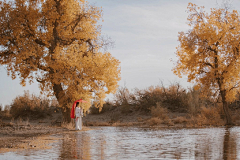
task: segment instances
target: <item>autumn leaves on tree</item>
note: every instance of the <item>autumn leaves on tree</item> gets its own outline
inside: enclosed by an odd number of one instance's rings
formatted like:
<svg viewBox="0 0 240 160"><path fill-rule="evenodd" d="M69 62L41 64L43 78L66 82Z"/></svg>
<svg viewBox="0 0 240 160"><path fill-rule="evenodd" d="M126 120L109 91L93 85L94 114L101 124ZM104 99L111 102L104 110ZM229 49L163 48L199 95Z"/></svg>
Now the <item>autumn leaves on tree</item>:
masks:
<svg viewBox="0 0 240 160"><path fill-rule="evenodd" d="M83 0L15 0L13 1L1 1L0 18L1 18L0 31L1 36L0 43L0 65L6 65L8 73L14 80L18 75L21 80L21 84L24 86L26 82L32 83L34 79L38 82L42 92L55 95L61 107L62 105L65 120L70 121L70 104L80 98L90 101L93 97L98 107L103 106L105 95L116 91L120 77L120 62L107 52L103 53L99 50L109 43L101 38L101 27L96 23L101 19L102 13L101 8L90 5ZM86 111L90 107L91 103L87 103L85 107Z"/></svg>
<svg viewBox="0 0 240 160"><path fill-rule="evenodd" d="M232 122L227 103L233 101L238 90L239 92L240 80L240 39L240 16L236 10L230 11L226 9L217 9L213 8L209 14L204 11L204 7L199 7L189 2L188 10L189 14L188 19L188 25L192 28L185 32L179 32L179 40L180 44L177 48L177 52L176 53L178 60L174 69L173 68L174 73L181 77L181 75L187 75L189 83L190 81L197 83L196 88L201 89L202 93L222 102L227 121L226 124L232 124Z"/></svg>
<svg viewBox="0 0 240 160"><path fill-rule="evenodd" d="M0 30L1 37L0 42L0 64L6 66L9 75L14 79L18 76L21 80L21 84L24 86L26 82L32 83L34 79L38 82L41 90L49 95L55 95L59 103L63 110L65 120L70 120L70 104L77 99L82 98L88 101L94 99L97 107L101 107L107 94L115 92L118 86L117 84L120 79L120 62L107 52L101 52L101 49L109 43L101 38L101 28L97 22L101 20L102 12L101 8L89 5L86 1L82 0L14 0L12 1L1 1L0 16L1 19ZM211 9L211 13L206 13L203 7L199 7L189 2L188 10L189 14L188 19L188 24L190 28L187 32L179 32L179 44L176 54L178 59L173 70L178 76L184 75L188 75L188 81L197 83L196 88L200 88L205 95L210 95L212 98L222 102L228 124L232 123L227 103L234 100L240 84L240 56L239 52L240 48L240 17L236 10L230 11L226 9ZM85 107L86 111L90 106L89 102Z"/></svg>

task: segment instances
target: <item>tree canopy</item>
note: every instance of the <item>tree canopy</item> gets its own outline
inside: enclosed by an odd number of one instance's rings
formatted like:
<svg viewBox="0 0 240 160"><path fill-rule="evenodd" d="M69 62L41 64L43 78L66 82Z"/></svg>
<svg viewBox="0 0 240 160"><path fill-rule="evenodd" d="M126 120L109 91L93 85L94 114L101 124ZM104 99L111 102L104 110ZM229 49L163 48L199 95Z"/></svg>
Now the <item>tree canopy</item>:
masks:
<svg viewBox="0 0 240 160"><path fill-rule="evenodd" d="M231 124L231 118L228 112L227 102L233 101L240 85L240 52L239 54L240 46L240 16L236 10L229 11L229 9L223 8L212 8L210 13L205 12L203 7L199 7L195 4L189 3L188 8L189 15L188 18L188 24L190 28L187 32L180 32L178 40L179 40L180 44L177 48L176 54L178 61L173 69L174 73L180 77L187 74L189 82L194 82L197 84L197 88L201 88L202 93L204 93L213 97L218 98L222 101L224 110L227 118L227 124Z"/></svg>
<svg viewBox="0 0 240 160"><path fill-rule="evenodd" d="M21 80L23 87L27 82L32 83L34 79L39 83L41 90L49 95L55 95L60 105L69 111L67 104L81 98L89 101L93 98L101 108L107 93L108 94L116 91L120 77L120 62L108 53L101 50L108 42L104 41L101 36L101 26L97 23L102 17L102 12L101 8L90 5L85 0L14 0L10 1L0 1L0 17L1 21L0 28L0 33L1 37L0 42L0 65L6 65L8 73L14 79L18 76ZM89 102L85 109L89 108L90 104Z"/></svg>

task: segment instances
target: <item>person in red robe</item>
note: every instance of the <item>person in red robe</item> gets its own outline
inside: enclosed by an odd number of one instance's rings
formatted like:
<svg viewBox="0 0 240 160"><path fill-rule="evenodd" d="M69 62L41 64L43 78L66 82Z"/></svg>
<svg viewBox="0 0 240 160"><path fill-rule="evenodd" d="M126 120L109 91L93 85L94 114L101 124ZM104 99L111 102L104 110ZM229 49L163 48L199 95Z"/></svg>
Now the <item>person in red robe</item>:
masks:
<svg viewBox="0 0 240 160"><path fill-rule="evenodd" d="M70 115L72 119L75 119L76 130L81 130L82 128L82 120L83 112L82 105L80 109L80 114L79 112L78 117L76 117L76 113L75 112L76 106L80 105L80 103L86 103L88 102L81 99L78 100L73 103L73 105L71 111L71 115Z"/></svg>

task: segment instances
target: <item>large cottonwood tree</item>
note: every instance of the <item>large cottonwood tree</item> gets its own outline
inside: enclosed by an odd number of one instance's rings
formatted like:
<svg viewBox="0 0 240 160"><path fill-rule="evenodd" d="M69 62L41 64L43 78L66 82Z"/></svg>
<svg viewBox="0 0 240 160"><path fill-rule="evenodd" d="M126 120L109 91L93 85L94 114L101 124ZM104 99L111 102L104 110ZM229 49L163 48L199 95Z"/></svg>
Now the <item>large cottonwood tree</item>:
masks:
<svg viewBox="0 0 240 160"><path fill-rule="evenodd" d="M205 12L203 7L199 7L195 4L189 3L188 10L189 14L188 19L188 24L190 28L187 32L179 32L179 40L180 44L177 48L176 53L178 60L173 70L176 75L188 75L188 81L196 82L198 87L201 87L202 93L212 93L211 97L220 97L226 117L226 124L232 124L232 122L227 103L233 101L240 85L240 16L236 10L229 11L228 9L224 8L225 9L219 8L220 9L213 8L210 13Z"/></svg>
<svg viewBox="0 0 240 160"><path fill-rule="evenodd" d="M89 5L86 1L82 0L14 0L10 1L1 1L0 16L0 64L6 66L9 75L14 79L18 76L21 80L23 86L28 82L32 83L34 79L38 82L42 92L49 94L55 95L59 103L63 110L65 120L70 121L70 105L73 101L81 98L88 101L93 98L101 107L104 102L104 97L108 94L116 91L118 85L117 84L120 79L120 62L107 52L102 53L100 49L108 43L101 39L101 27L97 22L101 20L102 14L101 8ZM89 107L91 103L87 103L85 110Z"/></svg>

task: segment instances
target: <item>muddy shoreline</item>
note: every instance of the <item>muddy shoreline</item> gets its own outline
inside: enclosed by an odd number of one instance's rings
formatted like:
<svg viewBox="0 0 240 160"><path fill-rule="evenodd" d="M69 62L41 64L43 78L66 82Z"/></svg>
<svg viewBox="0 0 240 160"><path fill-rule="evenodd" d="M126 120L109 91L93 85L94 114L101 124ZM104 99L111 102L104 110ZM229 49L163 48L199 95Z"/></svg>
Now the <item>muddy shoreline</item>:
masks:
<svg viewBox="0 0 240 160"><path fill-rule="evenodd" d="M6 149L25 149L38 148L41 143L45 141L44 139L40 139L37 145L29 143L39 138L61 133L66 132L75 132L74 128L73 123L67 124L63 124L60 119L61 115L58 113L54 113L53 117L49 117L44 119L39 120L23 120L19 119L14 121L12 120L2 120L0 124L0 152L6 152ZM136 112L127 114L121 114L118 112L105 112L107 113L99 114L85 115L83 118L83 130L89 130L89 126L124 126L131 127L129 126L138 127L152 127L160 129L171 129L194 128L219 127L223 125L197 126L193 125L183 119L179 119L179 116L185 116L187 115L176 113L168 113L169 118L165 120L161 120L160 124L157 119L152 117L151 114L145 114L140 112ZM155 119L157 120L155 124ZM238 126L238 124L235 125Z"/></svg>
<svg viewBox="0 0 240 160"><path fill-rule="evenodd" d="M34 140L36 137L45 136L53 134L61 133L67 131L69 131L69 129L62 127L58 127L35 124L21 125L11 124L10 122L11 125L6 126L2 126L0 130L0 149L7 148L19 148L19 146L22 142L27 140L28 141ZM29 146L31 145L27 146L30 148L34 148L34 146Z"/></svg>
<svg viewBox="0 0 240 160"><path fill-rule="evenodd" d="M39 148L40 145L31 145L33 144L29 142L31 142L42 137L49 137L50 135L63 133L66 132L75 132L74 128L72 124L63 124L60 126L55 126L50 123L48 123L47 124L48 120L45 120L46 123L41 123L38 122L40 121L29 122L25 122L23 121L21 125L17 124L17 122L15 123L7 121L6 122L2 122L0 129L0 153L2 152L6 152L10 150L25 149L35 149ZM145 127L149 127L144 122L130 121L130 119L127 120L129 121L119 122L121 121L114 122L110 122L109 124L108 118L100 121L98 116L89 115L83 118L83 131L89 130L91 125L92 126L130 126ZM44 139L42 139L43 143Z"/></svg>
<svg viewBox="0 0 240 160"><path fill-rule="evenodd" d="M55 117L60 117L60 114L55 113L52 117L48 117L44 119L36 120L25 120L21 119L13 120L6 119L6 120L2 119L0 125L0 153L9 150L38 148L38 146L30 144L30 142L35 140L41 137L46 137L55 134L66 132L73 132L75 131L73 123L67 124L62 123L59 118L52 118ZM133 116L134 115L126 115L123 117L116 117L115 115L113 120L112 116L102 114L99 115L86 115L83 119L83 131L89 130L89 126L146 126L145 122L140 122L137 115ZM21 144L28 142L28 144L23 145ZM144 118L140 118L140 120L144 120Z"/></svg>

